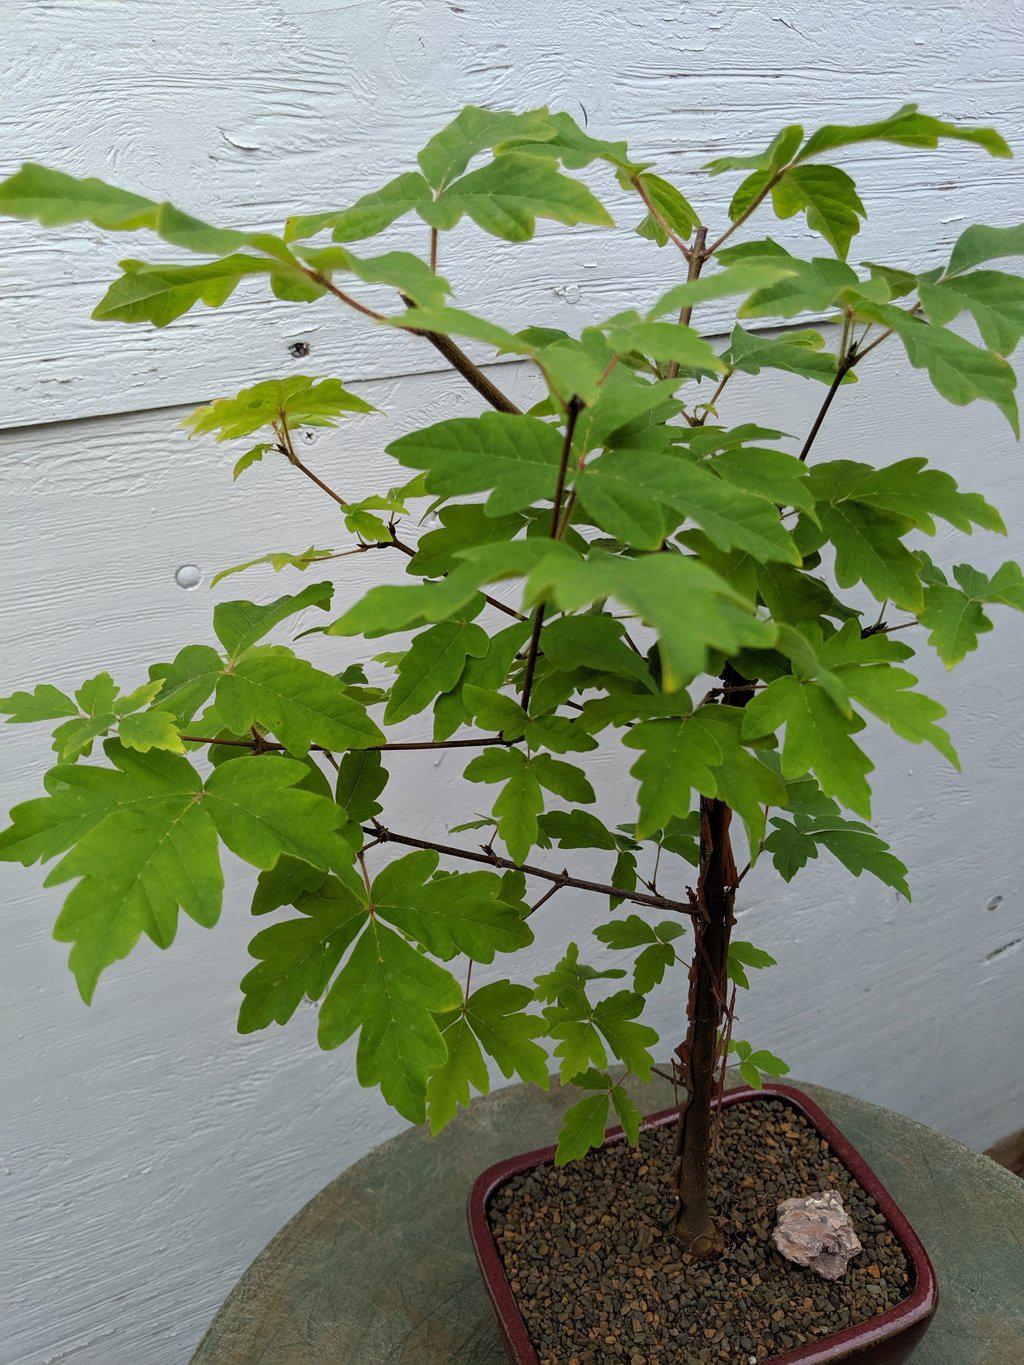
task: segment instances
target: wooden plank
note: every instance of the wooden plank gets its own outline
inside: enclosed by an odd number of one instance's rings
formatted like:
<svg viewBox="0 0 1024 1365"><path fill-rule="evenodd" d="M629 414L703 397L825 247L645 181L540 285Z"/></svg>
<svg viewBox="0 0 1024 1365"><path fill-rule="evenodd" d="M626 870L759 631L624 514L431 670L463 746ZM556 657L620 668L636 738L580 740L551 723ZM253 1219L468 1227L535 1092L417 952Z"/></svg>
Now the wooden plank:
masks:
<svg viewBox="0 0 1024 1365"><path fill-rule="evenodd" d="M129 25L121 6L73 0L40 7L23 2L24 20L5 33L7 118L0 172L27 158L105 177L227 225L274 229L289 212L342 206L414 162L416 150L466 101L520 108L548 101L566 107L598 133L623 137L684 186L712 224L722 224L735 177L708 180L698 168L715 153L760 148L784 122L870 118L892 110L894 86L939 114L994 123L1016 144L1024 142L1024 49L1006 41L1005 10L989 2L932 21L917 4L891 6L883 23L872 0L850 0L839 17L803 0L778 15L750 0L727 12L680 10L674 0L651 0L642 14L585 0L534 9L527 24L518 0L404 0L400 6L353 6L350 0L250 0L198 7L183 0L135 0ZM268 302L261 283L246 283L222 311L190 313L166 331L91 322L88 315L125 255L167 259L174 252L137 234L104 234L86 224L45 232L36 225L0 219L0 260L6 334L17 339L0 360L4 402L0 425L14 426L197 401L266 377L299 371L287 348L301 338L312 346L312 367L353 380L437 370L437 357L421 342L367 326L331 299L307 306ZM442 261L462 304L514 326L540 321L574 330L624 307L648 301L679 276L680 261L631 234L642 213L599 169L593 177L621 224L615 233L544 227L535 242L512 248L465 224L444 242ZM1024 171L954 143L938 153L883 147L847 153L872 215L853 257L930 265L968 221L1010 222L1019 217ZM426 228L410 219L379 245L423 251ZM795 219L783 231L796 249L824 249ZM714 331L727 315L719 305L702 310L701 325Z"/></svg>

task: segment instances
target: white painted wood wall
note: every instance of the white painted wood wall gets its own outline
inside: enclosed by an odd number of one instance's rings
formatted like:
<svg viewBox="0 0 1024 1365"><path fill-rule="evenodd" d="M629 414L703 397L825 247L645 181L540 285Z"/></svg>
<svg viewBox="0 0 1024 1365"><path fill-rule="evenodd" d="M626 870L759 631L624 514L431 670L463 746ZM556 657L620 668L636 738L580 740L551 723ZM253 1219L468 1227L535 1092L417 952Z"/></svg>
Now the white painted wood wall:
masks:
<svg viewBox="0 0 1024 1365"><path fill-rule="evenodd" d="M782 122L872 118L913 97L935 114L993 123L1024 146L1024 58L1005 3L760 0L585 0L216 0L10 0L0 13L4 174L25 158L108 178L230 226L275 227L287 211L339 207L409 165L422 141L465 102L562 106L653 159L719 222L729 188L694 173L711 154L759 147ZM350 1052L318 1053L309 1009L285 1029L241 1039L234 1031L237 982L247 966L249 873L233 867L222 924L211 934L185 921L170 953L144 947L105 977L91 1011L82 1007L50 931L59 898L35 873L4 865L3 983L1 1360L136 1365L183 1361L232 1282L280 1224L334 1174L401 1125L377 1098L354 1085ZM316 371L355 380L385 413L321 438L309 457L354 493L386 484L382 446L395 430L479 405L416 339L374 333L330 306L268 306L255 286L218 313L195 311L164 332L92 324L87 317L121 255L152 253L151 244L78 226L55 232L0 220L4 619L3 691L45 679L66 687L104 666L128 684L142 678L139 664L209 635L212 572L265 550L338 540L332 506L282 468L259 469L232 487L227 452L186 440L176 425L188 406L269 375ZM929 666L922 681L946 700L965 769L959 777L933 756L877 735L878 823L911 868L915 904L820 861L788 889L765 868L744 883L742 929L783 963L745 1004L745 1034L787 1056L796 1074L865 1096L982 1146L1024 1122L1020 770L1019 669L1024 629L1010 621L950 678ZM547 229L524 248L508 248L470 229L446 239L444 264L464 305L516 324L543 320L572 327L652 295L678 263L631 235L632 206L615 234ZM871 459L925 454L994 500L1014 526L1024 518L1020 455L994 409L952 410L884 347L827 423L819 454ZM966 222L1020 220L1021 169L956 146L938 153L873 148L850 158L872 215L854 256L919 264L935 261ZM457 757L408 756L388 803L393 823L434 833L469 813ZM808 384L779 379L730 387L725 420L761 419L803 433L821 393ZM25 727L3 733L4 796L12 801L36 794L45 738ZM564 892L546 914L524 976L594 922L595 906ZM938 553L992 568L1008 553L998 537L940 538ZM597 764L605 809L622 811L627 792L620 763L604 758ZM339 602L354 600L380 562L368 556L337 572ZM663 993L652 1011L666 1033L679 1025L680 1003ZM268 597L284 589L269 573L226 585ZM183 592L173 575L186 562L203 569L203 587ZM422 248L422 227L396 228L394 244ZM309 360L290 358L294 340L311 344ZM527 376L506 369L504 379L523 392Z"/></svg>

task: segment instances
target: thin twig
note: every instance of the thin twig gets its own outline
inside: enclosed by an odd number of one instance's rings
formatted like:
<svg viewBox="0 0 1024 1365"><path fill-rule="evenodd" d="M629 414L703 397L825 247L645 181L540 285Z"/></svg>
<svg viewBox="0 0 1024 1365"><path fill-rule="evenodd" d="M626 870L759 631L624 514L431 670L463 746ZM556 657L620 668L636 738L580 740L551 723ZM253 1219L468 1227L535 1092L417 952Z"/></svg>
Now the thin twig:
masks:
<svg viewBox="0 0 1024 1365"><path fill-rule="evenodd" d="M501 857L495 853L477 852L438 842L395 833L376 823L363 827L363 832L384 842L392 842L405 846L430 850L468 861L515 871L553 883L558 887L571 887L618 898L633 903L670 911L691 917L697 913L696 907L688 903L615 887L611 885L571 876L564 872L556 873L547 869Z"/></svg>
<svg viewBox="0 0 1024 1365"><path fill-rule="evenodd" d="M568 403L565 429L554 495L549 535L552 540L560 540L568 521L563 522L562 505L575 428L582 405L577 397L573 396ZM521 698L521 706L528 714L540 641L546 610L546 603L540 602L535 609L531 634L526 660Z"/></svg>
<svg viewBox="0 0 1024 1365"><path fill-rule="evenodd" d="M693 247L688 256L688 267L687 282L692 282L697 279L708 256L706 245L707 228L701 225L696 231ZM686 303L681 306L678 322L682 325L689 325L692 315L693 303ZM672 379L678 376L680 368L679 361L670 361L666 369L666 377Z"/></svg>
<svg viewBox="0 0 1024 1365"><path fill-rule="evenodd" d="M363 746L366 750L381 751L408 751L480 747L491 745L509 746L520 742L496 735L432 741L389 742L376 745ZM285 751L288 747L281 743L260 739L245 739L230 737L214 737L183 734L179 737L186 742L221 746L240 747L262 750ZM325 746L313 744L309 750L330 755L331 751Z"/></svg>

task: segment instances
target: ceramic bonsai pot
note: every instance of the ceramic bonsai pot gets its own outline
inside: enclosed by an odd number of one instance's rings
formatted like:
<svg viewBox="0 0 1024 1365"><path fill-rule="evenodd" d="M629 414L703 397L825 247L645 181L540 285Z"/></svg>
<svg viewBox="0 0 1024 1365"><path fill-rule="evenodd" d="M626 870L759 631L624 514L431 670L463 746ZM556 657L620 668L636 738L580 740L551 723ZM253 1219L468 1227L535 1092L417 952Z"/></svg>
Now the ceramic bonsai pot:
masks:
<svg viewBox="0 0 1024 1365"><path fill-rule="evenodd" d="M866 1162L819 1107L803 1093L786 1085L770 1084L759 1092L745 1087L729 1090L720 1101L723 1106L779 1099L796 1109L827 1142L830 1150L867 1194L873 1197L905 1255L911 1275L908 1295L895 1307L807 1345L762 1360L761 1365L781 1365L785 1362L829 1362L855 1357L859 1363L905 1361L923 1333L938 1301L934 1270L923 1245L901 1209ZM512 1365L538 1365L538 1356L508 1280L488 1220L488 1205L496 1191L512 1177L552 1162L556 1148L552 1146L504 1160L486 1169L475 1182L468 1201L469 1228L474 1249ZM647 1129L673 1124L677 1117L675 1108L654 1115L643 1125ZM606 1134L605 1145L625 1141L621 1128L612 1128Z"/></svg>

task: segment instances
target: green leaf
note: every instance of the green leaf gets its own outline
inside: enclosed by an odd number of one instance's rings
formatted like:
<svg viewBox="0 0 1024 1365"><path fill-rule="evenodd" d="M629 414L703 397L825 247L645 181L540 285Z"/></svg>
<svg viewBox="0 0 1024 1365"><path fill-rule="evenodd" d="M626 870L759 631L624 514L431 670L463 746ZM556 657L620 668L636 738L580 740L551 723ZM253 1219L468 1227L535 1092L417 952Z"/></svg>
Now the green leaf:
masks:
<svg viewBox="0 0 1024 1365"><path fill-rule="evenodd" d="M953 478L943 471L928 467L925 457L913 457L881 468L844 460L816 464L811 471L811 485L816 498L837 504L850 500L909 519L913 525L931 535L937 531L933 518L938 517L969 534L975 526L1006 535L1006 528L1000 515L980 494L961 492Z"/></svg>
<svg viewBox="0 0 1024 1365"><path fill-rule="evenodd" d="M405 300L428 306L443 307L446 298L452 291L448 282L420 258L408 252L393 251L372 257L359 257L340 246L321 248L297 248L298 255L321 275L331 280L339 270L353 274L366 283L388 285L399 291Z"/></svg>
<svg viewBox="0 0 1024 1365"><path fill-rule="evenodd" d="M277 646L249 651L230 671L224 673L217 686L218 715L235 734L245 734L254 724L276 736L290 752L302 757L314 743L336 751L368 747L383 742L384 735L368 716L365 707L351 697L339 680Z"/></svg>
<svg viewBox="0 0 1024 1365"><path fill-rule="evenodd" d="M201 779L185 759L163 752L136 755L111 740L104 747L113 768L56 768L48 780L51 795L14 808L12 825L0 838L0 857L28 862L70 849L46 880L49 885L79 878L66 900L54 930L57 940L73 944L69 961L84 1001L90 1003L101 970L129 954L143 932L159 947L169 947L175 935L179 907L205 928L214 925L219 915L223 882L217 850L216 829L198 802L202 789Z"/></svg>
<svg viewBox="0 0 1024 1365"><path fill-rule="evenodd" d="M217 442L242 438L283 419L290 428L301 426L334 427L344 413L369 413L377 410L373 405L347 390L340 380L298 376L283 379L266 381L242 390L232 397L222 398L197 409L181 422L193 435L214 434Z"/></svg>
<svg viewBox="0 0 1024 1365"><path fill-rule="evenodd" d="M922 279L919 285L919 294L926 313L932 322L943 325L953 321L965 310L971 313L986 346L1001 356L1009 356L1016 347L1024 330L1024 280L998 271L980 270L932 283Z"/></svg>
<svg viewBox="0 0 1024 1365"><path fill-rule="evenodd" d="M586 560L573 558L562 545L562 554L542 559L533 569L526 588L532 599L548 595L562 611L575 611L598 600L614 597L658 632L665 690L674 690L705 670L710 647L732 654L747 643L753 647L770 644L775 634L770 623L754 619L747 604L718 576L692 560L668 553L628 559L593 551Z"/></svg>
<svg viewBox="0 0 1024 1365"><path fill-rule="evenodd" d="M858 316L891 328L900 338L912 366L926 370L933 385L942 396L955 405L963 406L980 398L994 403L1006 418L1015 434L1019 437L1019 419L1014 394L1016 374L1004 358L975 346L956 333L889 304L876 303L856 294L852 300Z"/></svg>
<svg viewBox="0 0 1024 1365"><path fill-rule="evenodd" d="M799 552L779 520L776 506L735 486L729 487L709 471L682 458L669 458L653 452L614 450L587 464L576 485L582 504L604 529L638 548L657 549L674 522L689 515L719 548L745 550L758 560L781 560L795 564L800 562ZM666 524L664 508L671 508L677 516Z"/></svg>
<svg viewBox="0 0 1024 1365"><path fill-rule="evenodd" d="M482 628L468 620L452 618L438 623L416 636L401 662L390 695L385 713L385 723L392 724L419 713L439 694L451 690L462 674L467 658L484 656L488 648L488 637Z"/></svg>
<svg viewBox="0 0 1024 1365"><path fill-rule="evenodd" d="M798 777L812 770L826 794L835 796L857 813L870 817L870 789L865 777L875 766L850 737L864 728L864 723L857 715L846 717L826 693L816 684L788 676L773 681L748 704L743 713L742 730L744 738L755 738L773 733L785 724L785 737L782 756L782 775L787 778Z"/></svg>
<svg viewBox="0 0 1024 1365"><path fill-rule="evenodd" d="M533 934L517 909L503 901L501 877L486 871L447 875L429 880L437 870L438 854L420 849L388 865L374 880L370 898L375 912L434 955L446 961L463 952L479 962L492 962L496 952L511 952L533 943Z"/></svg>
<svg viewBox="0 0 1024 1365"><path fill-rule="evenodd" d="M213 820L223 842L240 857L263 870L273 867L279 857L286 854L327 870L351 868L354 851L339 833L346 820L345 814L333 801L301 787L309 773L303 762L277 755L255 755L238 758L219 766L207 780L201 806Z"/></svg>
<svg viewBox="0 0 1024 1365"><path fill-rule="evenodd" d="M472 684L463 684L462 695L466 708L481 727L486 730L502 734L507 738L515 739L520 737L526 728L528 721L526 713L517 701L500 693L480 688Z"/></svg>
<svg viewBox="0 0 1024 1365"><path fill-rule="evenodd" d="M787 333L778 338L771 338L759 333L751 333L736 324L731 335L729 348L723 355L723 360L729 368L756 375L766 368L780 370L831 385L835 377L837 364L835 355L821 351L825 341L820 333L810 330ZM843 382L847 382L853 375L852 370Z"/></svg>
<svg viewBox="0 0 1024 1365"><path fill-rule="evenodd" d="M51 684L38 684L31 692L18 691L0 700L0 713L8 716L8 723L29 723L79 715L79 708L71 698Z"/></svg>
<svg viewBox="0 0 1024 1365"><path fill-rule="evenodd" d="M612 220L604 208L585 185L561 174L550 161L517 152L509 152L447 185L436 199L418 205L419 214L434 228L447 229L454 227L465 213L485 231L505 240L517 242L533 237L538 216L569 225L584 223L612 227Z"/></svg>
<svg viewBox="0 0 1024 1365"><path fill-rule="evenodd" d="M742 989L749 989L749 980L744 969L749 968L759 970L776 964L776 960L770 954L748 942L735 940L730 942L728 950L727 973L729 979Z"/></svg>
<svg viewBox="0 0 1024 1365"><path fill-rule="evenodd" d="M556 427L529 416L488 412L478 417L450 419L418 430L391 443L386 451L406 467L427 471L426 491L444 497L492 490L485 507L494 517L516 512L541 499L553 499L563 440Z"/></svg>
<svg viewBox="0 0 1024 1365"><path fill-rule="evenodd" d="M123 716L118 723L118 734L121 741L128 748L142 752L158 749L184 754L184 748L178 728L170 714L161 710L143 712L137 712Z"/></svg>
<svg viewBox="0 0 1024 1365"><path fill-rule="evenodd" d="M335 799L351 821L360 824L371 819L381 812L382 808L377 799L387 784L388 774L383 765L380 752L372 749L356 749L344 754L339 764Z"/></svg>
<svg viewBox="0 0 1024 1365"><path fill-rule="evenodd" d="M639 681L652 691L654 684L645 660L625 643L623 625L611 617L601 614L564 616L550 624L543 631L542 644L544 656L557 669L572 673L584 660L587 668L615 676Z"/></svg>
<svg viewBox="0 0 1024 1365"><path fill-rule="evenodd" d="M639 781L637 836L642 839L663 828L673 815L686 815L690 809L692 788L710 796L716 793L716 785L712 769L721 762L723 754L713 725L709 725L706 710L702 708L683 719L647 721L633 727L622 741L628 748L640 750L642 754L629 771Z"/></svg>
<svg viewBox="0 0 1024 1365"><path fill-rule="evenodd" d="M473 1089L482 1094L488 1093L490 1086L488 1071L480 1045L465 1014L458 1011L441 1031L446 1051L445 1063L429 1076L426 1088L427 1114L432 1133L436 1136L455 1116L458 1108L469 1106Z"/></svg>
<svg viewBox="0 0 1024 1365"><path fill-rule="evenodd" d="M906 104L889 117L859 125L826 125L810 135L797 157L798 161L859 142L880 141L916 148L935 148L941 138L952 139L977 144L994 156L1009 157L1012 153L1002 137L992 129L964 127L921 113L916 104Z"/></svg>
<svg viewBox="0 0 1024 1365"><path fill-rule="evenodd" d="M803 128L798 125L786 125L775 137L763 153L737 156L733 155L717 158L705 164L705 169L713 176L736 170L774 171L790 161L803 138Z"/></svg>
<svg viewBox="0 0 1024 1365"><path fill-rule="evenodd" d="M677 312L682 308L725 297L751 293L791 279L804 264L781 251L777 256L768 254L761 258L750 260L739 259L718 272L676 285L661 297L646 316L651 319Z"/></svg>
<svg viewBox="0 0 1024 1365"><path fill-rule="evenodd" d="M392 223L430 198L430 189L423 177L413 171L399 175L379 189L363 195L347 209L289 218L285 225L285 240L289 242L311 237L330 228L335 242L351 242L377 235Z"/></svg>
<svg viewBox="0 0 1024 1365"><path fill-rule="evenodd" d="M638 352L655 360L673 362L684 367L714 374L722 371L723 366L710 344L693 328L677 322L645 321L635 313L623 313L610 320L605 326L609 345L619 354Z"/></svg>
<svg viewBox="0 0 1024 1365"><path fill-rule="evenodd" d="M256 916L268 913L285 905L295 905L305 894L318 892L324 885L328 876L324 871L289 855L284 855L270 868L260 872L251 907L251 913Z"/></svg>
<svg viewBox="0 0 1024 1365"><path fill-rule="evenodd" d="M839 290L859 285L857 273L845 262L832 257L815 257L809 261L794 257L772 240L764 239L723 249L718 255L719 260L736 269L741 265L777 264L788 272L783 278L758 288L737 309L739 317L775 317L790 318L802 312L822 313L831 308ZM917 286L913 276L911 288Z"/></svg>
<svg viewBox="0 0 1024 1365"><path fill-rule="evenodd" d="M319 1013L318 1038L321 1048L337 1047L359 1029L356 1057L356 1076L362 1086L379 1085L385 1100L410 1122L421 1123L426 1115L426 1087L429 1075L445 1063L447 1051L434 1016L459 1005L462 991L450 973L418 952L406 940L378 920L370 919L349 957L328 990Z"/></svg>
<svg viewBox="0 0 1024 1365"><path fill-rule="evenodd" d="M199 303L217 308L227 301L244 278L256 274L268 274L271 268L270 261L245 254L237 253L209 263L167 264L152 264L132 259L120 261L122 275L113 282L90 316L96 321L147 322L162 328Z"/></svg>
<svg viewBox="0 0 1024 1365"><path fill-rule="evenodd" d="M329 608L334 588L328 581L309 585L297 594L285 595L265 605L239 600L218 603L214 609L214 631L227 652L231 662L238 659L278 624L310 606L325 610ZM164 698L167 694L168 684L165 680Z"/></svg>
<svg viewBox="0 0 1024 1365"><path fill-rule="evenodd" d="M971 225L960 236L954 246L946 274L955 275L990 261L1015 256L1024 256L1024 223L1008 227L991 227L983 225Z"/></svg>
<svg viewBox="0 0 1024 1365"><path fill-rule="evenodd" d="M583 1156L590 1150L599 1148L603 1145L608 1118L609 1094L604 1093L587 1096L565 1112L553 1164L560 1166Z"/></svg>
<svg viewBox="0 0 1024 1365"><path fill-rule="evenodd" d="M545 1089L548 1083L547 1052L532 1040L544 1030L543 1020L524 1011L533 997L529 988L498 980L471 993L462 1010L450 1016L450 1022L442 1022L442 1031L447 1050L446 1064L430 1077L427 1088L428 1113L433 1133L437 1133L454 1116L457 1106L469 1104L471 1086L485 1095L489 1089L489 1078L481 1049L495 1059L506 1078L516 1075Z"/></svg>
<svg viewBox="0 0 1024 1365"><path fill-rule="evenodd" d="M513 772L493 806L493 813L498 823L498 831L512 859L522 863L536 843L538 834L537 817L543 809L544 799L540 784L534 772L525 764L520 770Z"/></svg>
<svg viewBox="0 0 1024 1365"><path fill-rule="evenodd" d="M259 962L240 982L243 996L238 1019L238 1031L243 1034L267 1027L272 1023L286 1024L304 998L319 1000L346 950L367 920L367 904L340 880L328 876L315 891L298 896L294 903L302 916L276 923L258 933L249 944L249 954Z"/></svg>
<svg viewBox="0 0 1024 1365"><path fill-rule="evenodd" d="M429 184L436 190L441 190L464 172L475 156L513 138L527 143L550 141L559 130L564 134L567 130L563 124L567 116L560 116L563 125L561 130L545 109L516 113L501 110L497 111L470 105L463 108L453 121L430 139L417 158L421 169Z"/></svg>
<svg viewBox="0 0 1024 1365"><path fill-rule="evenodd" d="M106 230L133 230L153 226L158 205L153 201L109 185L97 179L79 179L35 163L24 163L19 171L0 183L0 212L14 217L37 220L45 227L61 226L72 222L87 221Z"/></svg>
<svg viewBox="0 0 1024 1365"><path fill-rule="evenodd" d="M297 554L286 552L272 552L241 564L228 567L215 574L211 581L211 587L216 587L224 578L257 566L268 565L277 573L286 568L295 568L302 573L319 561L332 558L333 550L311 547Z"/></svg>
<svg viewBox="0 0 1024 1365"><path fill-rule="evenodd" d="M593 1009L593 1021L615 1056L625 1064L631 1073L646 1081L650 1078L653 1059L648 1049L660 1040L656 1031L635 1021L645 1003L640 995L629 991L620 991L600 1001Z"/></svg>
<svg viewBox="0 0 1024 1365"><path fill-rule="evenodd" d="M543 1020L524 1011L533 998L531 988L506 981L496 981L479 988L471 994L466 1004L466 1017L487 1054L492 1057L507 1078L517 1075L522 1079L546 1089L548 1082L548 1058L545 1049L533 1041L544 1029Z"/></svg>
<svg viewBox="0 0 1024 1365"><path fill-rule="evenodd" d="M415 555L408 561L407 572L427 578L439 577L451 571L458 563L458 552L476 545L512 539L523 526L523 517L517 513L502 517L489 516L480 504L451 504L441 509L438 514L441 525L438 529L429 531L419 539Z"/></svg>
<svg viewBox="0 0 1024 1365"><path fill-rule="evenodd" d="M700 226L700 220L695 209L677 188L661 177L649 172L643 172L637 175L635 183L643 190L645 201L653 205L657 215L650 211L635 230L640 236L654 240L658 246L665 246L669 240L665 225L684 241L689 239L695 227Z"/></svg>
<svg viewBox="0 0 1024 1365"><path fill-rule="evenodd" d="M786 219L803 210L809 228L823 236L833 248L840 259L845 259L852 239L860 229L860 219L867 216L851 176L836 167L825 165L797 165L787 171L771 190L776 216Z"/></svg>
<svg viewBox="0 0 1024 1365"><path fill-rule="evenodd" d="M616 1085L610 1092L613 1105L620 1124L630 1145L635 1147L638 1143L642 1116L640 1110L620 1085Z"/></svg>
<svg viewBox="0 0 1024 1365"><path fill-rule="evenodd" d="M832 506L819 503L818 514L822 530L835 548L835 578L841 587L848 588L861 581L878 601L890 601L909 611L916 612L922 604L922 592L917 561L902 543L902 538L911 528L907 519L884 512L857 501L847 500Z"/></svg>
<svg viewBox="0 0 1024 1365"><path fill-rule="evenodd" d="M915 743L928 742L959 771L960 765L947 733L934 722L947 714L945 708L931 698L910 689L917 680L913 674L884 663L841 671L852 698L881 719L903 738Z"/></svg>
<svg viewBox="0 0 1024 1365"><path fill-rule="evenodd" d="M1001 566L991 578L965 565L957 565L953 572L957 587L940 581L926 587L920 621L930 631L929 642L947 667L951 667L977 648L979 637L992 629L992 623L982 608L991 604L1005 605L1024 611L1024 575L1016 563L1008 561Z"/></svg>
<svg viewBox="0 0 1024 1365"><path fill-rule="evenodd" d="M150 678L163 684L154 702L154 708L168 711L182 727L190 721L206 700L212 695L225 667L224 660L216 650L207 645L191 645L183 647L170 664L158 664L150 667Z"/></svg>
<svg viewBox="0 0 1024 1365"><path fill-rule="evenodd" d="M891 852L888 845L867 825L845 818L836 803L826 796L811 778L807 777L788 784L789 794L787 817L774 816L771 822L773 827L764 843L776 869L788 883L823 847L856 877L867 871L909 900L910 894L906 881L907 869Z"/></svg>

